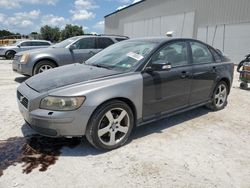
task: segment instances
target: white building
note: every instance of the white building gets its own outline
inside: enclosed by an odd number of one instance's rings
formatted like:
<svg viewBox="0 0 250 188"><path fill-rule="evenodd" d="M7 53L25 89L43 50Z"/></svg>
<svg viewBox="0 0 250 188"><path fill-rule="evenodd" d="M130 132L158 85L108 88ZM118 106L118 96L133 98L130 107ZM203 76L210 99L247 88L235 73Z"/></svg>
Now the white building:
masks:
<svg viewBox="0 0 250 188"><path fill-rule="evenodd" d="M131 37L166 36L166 32L173 31L173 37L181 37L196 38L208 43L229 55L237 64L245 55L250 53L250 0L143 0L139 2L105 16L105 33L110 34L116 34L125 35Z"/></svg>

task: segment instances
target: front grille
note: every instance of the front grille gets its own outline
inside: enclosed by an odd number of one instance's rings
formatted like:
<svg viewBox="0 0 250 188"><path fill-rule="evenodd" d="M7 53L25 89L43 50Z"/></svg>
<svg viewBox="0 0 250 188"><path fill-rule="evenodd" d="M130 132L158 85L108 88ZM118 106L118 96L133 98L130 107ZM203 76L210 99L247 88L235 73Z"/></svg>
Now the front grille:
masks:
<svg viewBox="0 0 250 188"><path fill-rule="evenodd" d="M27 98L22 95L18 90L17 93L17 97L21 104L22 104L27 110L29 102Z"/></svg>

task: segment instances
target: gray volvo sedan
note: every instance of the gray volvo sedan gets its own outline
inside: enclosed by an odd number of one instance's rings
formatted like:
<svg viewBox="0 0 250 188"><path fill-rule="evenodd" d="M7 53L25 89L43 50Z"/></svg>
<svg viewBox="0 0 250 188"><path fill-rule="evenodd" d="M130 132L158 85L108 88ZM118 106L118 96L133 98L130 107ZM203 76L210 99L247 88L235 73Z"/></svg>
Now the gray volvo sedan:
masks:
<svg viewBox="0 0 250 188"><path fill-rule="evenodd" d="M178 39L153 38L149 39L133 39L112 45L88 60L83 64L73 64L49 70L30 78L20 85L17 90L18 105L22 115L29 126L42 135L54 137L64 136L69 137L80 137L85 135L90 143L97 148L108 150L117 148L125 144L135 126L158 120L165 117L201 106L205 105L214 110L222 110L226 105L233 78L233 63L212 47L199 41L191 39Z"/></svg>

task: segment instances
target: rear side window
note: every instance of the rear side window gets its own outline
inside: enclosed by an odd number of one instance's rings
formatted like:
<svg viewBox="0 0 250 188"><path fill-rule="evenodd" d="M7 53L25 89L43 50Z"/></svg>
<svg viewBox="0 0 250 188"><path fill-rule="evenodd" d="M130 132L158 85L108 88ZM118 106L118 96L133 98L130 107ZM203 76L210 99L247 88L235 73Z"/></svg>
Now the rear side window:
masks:
<svg viewBox="0 0 250 188"><path fill-rule="evenodd" d="M39 46L49 46L51 44L47 42L36 42L36 44L34 45Z"/></svg>
<svg viewBox="0 0 250 188"><path fill-rule="evenodd" d="M211 52L214 57L214 58L217 63L222 62L222 58L221 57L218 53L219 52L216 52L213 48L209 48Z"/></svg>
<svg viewBox="0 0 250 188"><path fill-rule="evenodd" d="M191 46L193 58L193 63L196 64L202 64L215 62L214 61L213 57L207 46L201 43L195 42L191 42L190 44Z"/></svg>
<svg viewBox="0 0 250 188"><path fill-rule="evenodd" d="M32 42L23 42L22 44L21 42L21 46L25 47L26 46L32 46Z"/></svg>
<svg viewBox="0 0 250 188"><path fill-rule="evenodd" d="M93 37L91 38L84 38L79 40L74 44L77 50L78 49L95 49L95 38Z"/></svg>
<svg viewBox="0 0 250 188"><path fill-rule="evenodd" d="M97 38L98 44L98 49L103 49L115 43L110 39L108 38Z"/></svg>

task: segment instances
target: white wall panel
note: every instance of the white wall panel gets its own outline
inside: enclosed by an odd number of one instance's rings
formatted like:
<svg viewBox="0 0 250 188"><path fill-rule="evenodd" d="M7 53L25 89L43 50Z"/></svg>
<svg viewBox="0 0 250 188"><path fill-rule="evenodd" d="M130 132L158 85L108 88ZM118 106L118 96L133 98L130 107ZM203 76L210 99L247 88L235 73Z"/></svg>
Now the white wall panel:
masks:
<svg viewBox="0 0 250 188"><path fill-rule="evenodd" d="M244 56L250 53L250 23L246 24L228 25L226 26L225 37L225 52L230 55L230 56L235 63L239 63L239 61L243 59Z"/></svg>
<svg viewBox="0 0 250 188"><path fill-rule="evenodd" d="M214 26L198 28L197 39L198 39L205 42L207 38L207 43L219 49L229 56L234 62L235 63L237 63L244 58L244 56L250 53L250 23L247 23L243 24L239 24L221 25L217 26L217 30L215 25Z"/></svg>
<svg viewBox="0 0 250 188"><path fill-rule="evenodd" d="M125 23L124 26L124 35L126 35L132 38L137 37L149 37L166 36L167 31L173 31L174 33L174 37L193 37L194 21L194 12L190 12L192 13L186 13L168 16L157 17L143 20L139 20L131 22Z"/></svg>

